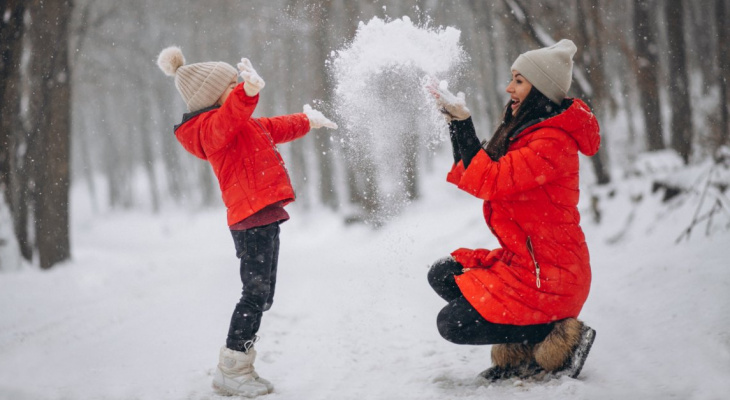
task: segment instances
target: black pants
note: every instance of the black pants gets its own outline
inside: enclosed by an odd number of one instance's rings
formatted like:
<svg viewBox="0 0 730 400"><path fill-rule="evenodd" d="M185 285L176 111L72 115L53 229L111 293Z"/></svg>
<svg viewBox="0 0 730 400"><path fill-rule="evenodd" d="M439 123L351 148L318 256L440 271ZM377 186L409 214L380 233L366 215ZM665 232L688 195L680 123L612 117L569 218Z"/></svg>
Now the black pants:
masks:
<svg viewBox="0 0 730 400"><path fill-rule="evenodd" d="M457 344L479 345L509 343L539 343L549 334L553 327L553 323L524 326L492 323L483 318L464 297L455 281L454 276L462 273L463 266L450 257L438 261L432 266L428 274L429 283L439 296L449 302L439 313L437 319L437 328L444 339Z"/></svg>
<svg viewBox="0 0 730 400"><path fill-rule="evenodd" d="M268 310L272 306L275 289L279 247L279 235L280 231L279 222L242 231L231 231L235 245L237 257L240 258L240 274L243 288L241 297L234 310L231 320L226 344L229 349L239 351L245 351L245 343L254 338L259 329L263 312Z"/></svg>

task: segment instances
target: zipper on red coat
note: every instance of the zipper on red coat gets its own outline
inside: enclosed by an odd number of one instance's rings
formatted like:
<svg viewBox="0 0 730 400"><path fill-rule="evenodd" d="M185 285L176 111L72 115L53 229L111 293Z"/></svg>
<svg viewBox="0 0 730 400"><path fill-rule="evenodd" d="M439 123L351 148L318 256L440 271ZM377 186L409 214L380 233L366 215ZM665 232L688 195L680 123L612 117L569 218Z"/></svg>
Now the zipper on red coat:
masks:
<svg viewBox="0 0 730 400"><path fill-rule="evenodd" d="M539 264L536 260L534 253L534 250L530 236L527 236L526 243L527 249L532 259L533 263L535 267L536 275L536 284L537 288L541 288L540 273L540 268Z"/></svg>

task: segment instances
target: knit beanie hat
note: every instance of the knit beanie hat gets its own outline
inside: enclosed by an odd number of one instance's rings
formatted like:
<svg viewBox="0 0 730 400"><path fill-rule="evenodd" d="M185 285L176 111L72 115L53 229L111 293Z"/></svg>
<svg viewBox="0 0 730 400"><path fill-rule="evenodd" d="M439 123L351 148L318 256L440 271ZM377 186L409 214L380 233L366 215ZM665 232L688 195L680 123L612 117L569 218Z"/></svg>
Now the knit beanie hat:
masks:
<svg viewBox="0 0 730 400"><path fill-rule="evenodd" d="M574 43L567 39L563 39L549 47L529 51L522 54L516 59L511 68L521 74L536 88L553 102L560 104L565 97L571 85L573 63L572 58L577 49Z"/></svg>
<svg viewBox="0 0 730 400"><path fill-rule="evenodd" d="M204 62L186 65L182 50L174 45L163 50L158 57L157 64L162 71L169 76L174 76L176 87L186 104L189 112L193 112L214 105L227 88L231 82L236 80L238 73L234 67L224 62Z"/></svg>

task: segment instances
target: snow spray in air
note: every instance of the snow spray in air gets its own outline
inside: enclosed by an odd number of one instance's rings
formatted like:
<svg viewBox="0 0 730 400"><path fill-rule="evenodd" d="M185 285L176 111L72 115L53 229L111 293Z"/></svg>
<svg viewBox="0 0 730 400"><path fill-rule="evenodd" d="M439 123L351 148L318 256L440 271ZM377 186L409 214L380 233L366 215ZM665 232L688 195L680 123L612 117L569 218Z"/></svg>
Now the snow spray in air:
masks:
<svg viewBox="0 0 730 400"><path fill-rule="evenodd" d="M415 25L408 17L393 20L372 19L366 23L360 22L356 35L349 45L334 53L330 64L335 82L335 107L341 123L341 143L346 150L351 172L349 179L360 179L359 184L349 184L364 192L355 194L367 199L365 208L371 221L380 222L397 213L401 208L418 195L416 171L438 143L448 137L447 125L435 106L434 101L424 89L425 78L429 77L450 82L457 82L468 57L459 43L460 31L452 27L436 28Z"/></svg>

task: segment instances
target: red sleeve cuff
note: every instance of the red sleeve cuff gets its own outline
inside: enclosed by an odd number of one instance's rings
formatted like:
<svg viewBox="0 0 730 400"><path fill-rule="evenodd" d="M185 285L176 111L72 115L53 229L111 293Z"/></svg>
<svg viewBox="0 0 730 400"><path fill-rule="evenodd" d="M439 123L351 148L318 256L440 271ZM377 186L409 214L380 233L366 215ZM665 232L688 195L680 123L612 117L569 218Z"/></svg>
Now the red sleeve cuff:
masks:
<svg viewBox="0 0 730 400"><path fill-rule="evenodd" d="M462 161L460 161L456 164L453 164L452 168L447 175L447 182L451 183L458 186L459 182L460 182L462 177L465 172L465 169Z"/></svg>

